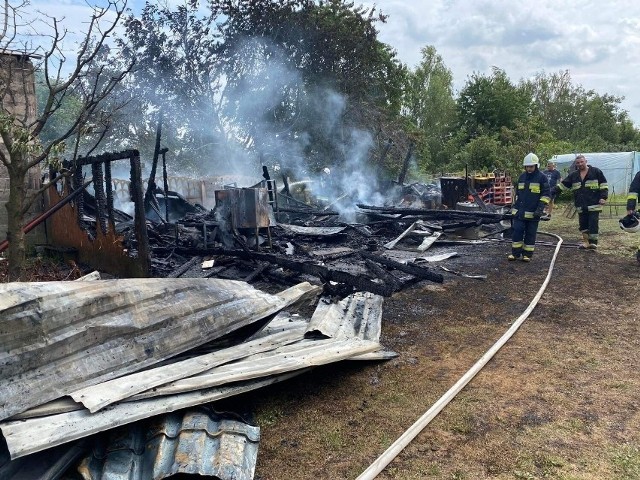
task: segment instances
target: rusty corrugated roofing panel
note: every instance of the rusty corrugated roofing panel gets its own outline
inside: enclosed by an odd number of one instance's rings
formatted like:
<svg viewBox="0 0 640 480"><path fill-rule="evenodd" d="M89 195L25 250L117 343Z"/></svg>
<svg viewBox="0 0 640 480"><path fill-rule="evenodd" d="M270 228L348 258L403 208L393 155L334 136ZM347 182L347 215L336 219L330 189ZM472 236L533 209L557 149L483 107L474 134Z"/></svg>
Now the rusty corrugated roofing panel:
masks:
<svg viewBox="0 0 640 480"><path fill-rule="evenodd" d="M8 283L0 286L0 365L3 387L0 391L0 420L90 385L139 370L274 314L298 298L317 293L318 288L304 283L287 290L281 295L270 295L255 289L244 282L214 279L127 279L85 282Z"/></svg>
<svg viewBox="0 0 640 480"><path fill-rule="evenodd" d="M226 418L212 412L188 411L174 413L159 417L150 422L137 423L127 427L114 430L110 435L109 443L100 445L83 461L78 469L84 480L160 480L180 473L217 478L221 480L252 480L254 476L260 433L259 427L250 425L238 419Z"/></svg>

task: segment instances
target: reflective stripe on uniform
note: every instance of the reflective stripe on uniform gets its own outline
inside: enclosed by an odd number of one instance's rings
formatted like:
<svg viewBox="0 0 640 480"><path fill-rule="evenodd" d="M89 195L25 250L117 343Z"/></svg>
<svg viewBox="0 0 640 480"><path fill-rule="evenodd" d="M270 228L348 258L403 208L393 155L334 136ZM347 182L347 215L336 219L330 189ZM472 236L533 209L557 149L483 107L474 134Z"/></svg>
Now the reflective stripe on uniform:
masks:
<svg viewBox="0 0 640 480"><path fill-rule="evenodd" d="M524 214L524 218L526 219L530 219L534 218L534 212L529 212L525 211Z"/></svg>
<svg viewBox="0 0 640 480"><path fill-rule="evenodd" d="M561 191L567 190L569 188L567 187L562 183L558 183L557 186Z"/></svg>
<svg viewBox="0 0 640 480"><path fill-rule="evenodd" d="M640 194L632 192L627 196L627 200L637 200Z"/></svg>
<svg viewBox="0 0 640 480"><path fill-rule="evenodd" d="M535 245L524 245L523 250L527 252L533 252L535 248Z"/></svg>
<svg viewBox="0 0 640 480"><path fill-rule="evenodd" d="M550 197L544 196L543 195L540 199L540 201L546 204L548 204L550 201Z"/></svg>
<svg viewBox="0 0 640 480"><path fill-rule="evenodd" d="M522 248L524 246L524 242L520 241L522 242L512 242L512 248L517 249Z"/></svg>
<svg viewBox="0 0 640 480"><path fill-rule="evenodd" d="M607 183L603 183L601 184L600 185L600 189L603 190L608 190L608 185Z"/></svg>
<svg viewBox="0 0 640 480"><path fill-rule="evenodd" d="M529 188L532 193L540 193L540 183L536 183L532 182L529 184Z"/></svg>
<svg viewBox="0 0 640 480"><path fill-rule="evenodd" d="M602 205L598 204L594 205L589 205L586 209L590 212L602 211Z"/></svg>
<svg viewBox="0 0 640 480"><path fill-rule="evenodd" d="M595 180L586 180L585 183L585 188L594 189L598 189L599 187L599 183L597 179L593 179Z"/></svg>
<svg viewBox="0 0 640 480"><path fill-rule="evenodd" d="M573 183L571 187L572 190L577 190L581 188L582 186L583 185L579 182L575 182L577 183Z"/></svg>

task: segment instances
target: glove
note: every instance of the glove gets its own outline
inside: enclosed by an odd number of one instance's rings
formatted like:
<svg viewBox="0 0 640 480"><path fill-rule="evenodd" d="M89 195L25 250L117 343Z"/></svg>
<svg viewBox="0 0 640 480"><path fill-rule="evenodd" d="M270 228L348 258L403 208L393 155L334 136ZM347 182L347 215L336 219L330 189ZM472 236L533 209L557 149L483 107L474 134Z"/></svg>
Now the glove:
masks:
<svg viewBox="0 0 640 480"><path fill-rule="evenodd" d="M533 216L535 220L538 220L543 216L544 212L544 207L538 207L534 213Z"/></svg>

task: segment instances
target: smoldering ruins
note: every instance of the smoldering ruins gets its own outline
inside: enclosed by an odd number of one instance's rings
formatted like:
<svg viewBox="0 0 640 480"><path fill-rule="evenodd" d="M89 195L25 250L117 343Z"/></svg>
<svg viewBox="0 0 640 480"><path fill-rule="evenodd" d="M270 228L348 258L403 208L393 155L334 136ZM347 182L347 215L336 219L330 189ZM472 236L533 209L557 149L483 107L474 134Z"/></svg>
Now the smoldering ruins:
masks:
<svg viewBox="0 0 640 480"><path fill-rule="evenodd" d="M339 159L319 158L304 134L290 139L268 128L255 128L254 141L264 147L250 159L233 152L234 170L199 176L179 176L180 166L162 141L161 128L157 129L156 148L149 162L135 148L80 157L49 169L50 178L69 171L63 182L46 190L44 214L33 223L45 225L47 242L39 249L76 262L95 272L74 282L13 283L3 286L0 301L0 364L4 386L0 394L0 428L3 444L0 456L0 478L60 478L71 469L88 479L111 478L123 469L138 478L162 478L182 472L224 479L253 479L261 429L240 415L216 412L215 400L243 394L301 375L313 375L313 366L346 361L381 362L399 355L380 344L384 298L420 282L441 284L457 274L482 280L483 276L461 268L456 259L468 255L475 242L500 241L500 234L510 227L502 205L483 201L464 178L409 182L413 159L411 142L384 138L339 123L348 105L344 97L325 89L315 95L321 132ZM262 96L243 106L249 116L266 109L272 95L267 88ZM399 154L400 168L395 179L381 166Z"/></svg>

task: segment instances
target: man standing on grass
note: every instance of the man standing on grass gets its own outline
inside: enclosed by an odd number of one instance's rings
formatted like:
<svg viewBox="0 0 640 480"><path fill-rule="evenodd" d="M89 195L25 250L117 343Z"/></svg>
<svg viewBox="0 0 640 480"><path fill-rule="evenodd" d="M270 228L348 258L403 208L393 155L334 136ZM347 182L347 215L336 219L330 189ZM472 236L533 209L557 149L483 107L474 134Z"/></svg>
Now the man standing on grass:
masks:
<svg viewBox="0 0 640 480"><path fill-rule="evenodd" d="M552 193L556 185L560 182L562 178L560 172L556 168L555 162L549 161L547 164L547 168L542 172L547 178ZM557 194L551 193L551 198L546 210L547 216L550 218L553 210L555 198L556 198Z"/></svg>
<svg viewBox="0 0 640 480"><path fill-rule="evenodd" d="M576 157L574 162L576 169L567 175L554 189L554 193L570 189L573 193L575 206L578 212L579 220L579 229L582 234L583 242L580 248L597 250L599 233L599 215L608 197L608 187L606 178L600 169L587 165L587 159L581 154Z"/></svg>
<svg viewBox="0 0 640 480"><path fill-rule="evenodd" d="M512 208L513 219L512 224L512 251L507 260L511 261L519 259L526 262L531 261L535 247L535 242L540 219L549 200L549 188L546 176L539 169L539 159L535 154L530 153L523 159L524 172L520 175L516 188L516 198Z"/></svg>

